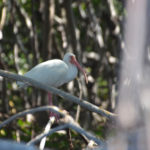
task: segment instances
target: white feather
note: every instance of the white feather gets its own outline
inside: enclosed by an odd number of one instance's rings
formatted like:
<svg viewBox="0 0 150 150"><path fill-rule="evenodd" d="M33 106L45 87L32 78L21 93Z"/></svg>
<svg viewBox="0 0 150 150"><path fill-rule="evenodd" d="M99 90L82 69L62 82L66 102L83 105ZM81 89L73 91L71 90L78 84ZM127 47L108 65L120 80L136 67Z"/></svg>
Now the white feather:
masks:
<svg viewBox="0 0 150 150"><path fill-rule="evenodd" d="M24 76L31 78L44 84L51 86L57 87L74 79L77 75L78 70L77 70L76 66L70 63L70 56L74 55L70 53L67 53L64 57L63 61L58 59L50 60L47 61L39 64L31 69L31 70L24 74ZM27 86L25 83L21 82L17 82L17 83L21 88Z"/></svg>

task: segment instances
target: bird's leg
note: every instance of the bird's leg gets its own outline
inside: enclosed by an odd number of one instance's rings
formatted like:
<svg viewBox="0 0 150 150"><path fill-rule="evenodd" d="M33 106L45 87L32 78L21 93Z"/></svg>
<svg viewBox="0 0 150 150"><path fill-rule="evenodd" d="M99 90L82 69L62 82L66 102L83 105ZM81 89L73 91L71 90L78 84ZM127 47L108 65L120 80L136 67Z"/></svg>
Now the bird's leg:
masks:
<svg viewBox="0 0 150 150"><path fill-rule="evenodd" d="M53 105L52 100L52 95L49 91L48 93L49 103L49 105Z"/></svg>
<svg viewBox="0 0 150 150"><path fill-rule="evenodd" d="M56 121L60 118L59 117L56 113L50 112L49 117L49 118L54 117L55 117ZM52 98L52 94L49 92L48 91L49 104L51 106L53 106Z"/></svg>

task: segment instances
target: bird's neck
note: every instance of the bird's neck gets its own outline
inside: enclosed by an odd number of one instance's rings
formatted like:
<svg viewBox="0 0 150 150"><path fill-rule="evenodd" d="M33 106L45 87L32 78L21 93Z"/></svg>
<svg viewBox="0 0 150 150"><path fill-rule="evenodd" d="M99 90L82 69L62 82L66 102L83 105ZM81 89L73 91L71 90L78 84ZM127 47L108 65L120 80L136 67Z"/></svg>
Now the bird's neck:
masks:
<svg viewBox="0 0 150 150"><path fill-rule="evenodd" d="M76 66L72 64L68 63L70 64L66 64L68 65L68 72L66 77L67 81L68 82L72 80L77 76L78 70Z"/></svg>

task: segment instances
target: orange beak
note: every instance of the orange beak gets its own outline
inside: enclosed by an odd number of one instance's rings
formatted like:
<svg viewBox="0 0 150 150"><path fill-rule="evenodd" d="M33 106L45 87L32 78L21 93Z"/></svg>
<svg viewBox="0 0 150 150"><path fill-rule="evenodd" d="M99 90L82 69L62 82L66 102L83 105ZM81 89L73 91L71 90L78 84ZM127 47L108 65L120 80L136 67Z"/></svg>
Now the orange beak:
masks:
<svg viewBox="0 0 150 150"><path fill-rule="evenodd" d="M82 67L80 65L74 56L72 56L71 59L71 63L75 65L76 67L77 65L77 67L84 75L85 80L88 85L88 79L86 73Z"/></svg>

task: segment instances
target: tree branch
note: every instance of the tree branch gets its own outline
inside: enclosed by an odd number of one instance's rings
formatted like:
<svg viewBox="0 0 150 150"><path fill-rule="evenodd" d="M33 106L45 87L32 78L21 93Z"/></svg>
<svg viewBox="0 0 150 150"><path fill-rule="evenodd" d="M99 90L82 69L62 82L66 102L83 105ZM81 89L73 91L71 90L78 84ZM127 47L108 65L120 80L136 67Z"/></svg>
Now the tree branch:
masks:
<svg viewBox="0 0 150 150"><path fill-rule="evenodd" d="M48 132L47 133L43 133L39 135L35 138L31 140L31 141L27 143L29 145L34 144L41 140L42 139L46 136L48 136L52 134L57 131L67 129L65 128L69 128L72 129L81 134L85 136L89 139L92 140L99 145L104 145L104 142L94 136L86 131L82 128L72 123L67 123L56 127L52 129Z"/></svg>
<svg viewBox="0 0 150 150"><path fill-rule="evenodd" d="M4 121L0 124L0 129L15 119L23 116L30 113L35 113L36 112L49 110L62 116L64 116L64 114L58 107L54 106L44 106L35 108L27 110L26 110L22 112L20 112L12 116L6 120Z"/></svg>
<svg viewBox="0 0 150 150"><path fill-rule="evenodd" d="M98 107L84 100L80 100L80 99L70 94L56 88L52 87L50 87L34 80L30 78L23 76L19 75L6 71L0 69L0 76L1 76L15 80L24 82L28 85L31 85L37 88L44 90L48 92L49 91L66 99L67 100L71 101L78 104L88 110L99 114L100 115L101 115L113 120L116 118L116 114L114 114Z"/></svg>
<svg viewBox="0 0 150 150"><path fill-rule="evenodd" d="M6 21L7 7L5 6L6 0L3 0L4 5L1 11L1 15L0 24L0 30L2 30L4 26Z"/></svg>
<svg viewBox="0 0 150 150"><path fill-rule="evenodd" d="M51 129L45 129L44 133L43 133L39 135L35 138L31 140L28 144L29 145L33 144L39 141L45 137L50 135L59 130L63 130L64 129L69 128L74 130L83 136L84 136L90 140L91 142L91 140L98 144L99 145L104 145L105 143L99 139L97 138L93 135L89 133L79 126L73 119L73 118L68 115L66 115L66 113L62 111L58 108L54 106L44 106L36 108L35 108L18 113L15 115L14 115L0 124L0 128L1 128L15 119L23 116L30 113L33 113L41 111L49 110L60 115L64 117L63 122L63 124L57 127L50 130ZM49 126L48 128L50 128Z"/></svg>
<svg viewBox="0 0 150 150"><path fill-rule="evenodd" d="M100 145L105 145L105 143L98 138L84 130L85 129L81 128L79 124L75 122L75 121L71 116L64 112L63 118L59 120L59 124L61 124L55 128L51 129L49 128L51 128L51 124L52 124L54 120L53 119L48 122L44 131L44 132L37 136L29 142L27 144L29 145L34 144L39 141L41 140L40 149L43 149L46 141L45 142L46 137L50 135L59 130L63 130L67 128L69 129L73 129L74 130L78 133L85 139L89 142L92 141L93 141L93 143ZM43 142L41 141L44 140Z"/></svg>
<svg viewBox="0 0 150 150"><path fill-rule="evenodd" d="M33 139L29 142L28 141L27 145L31 145L39 141L45 137L50 135L56 132L57 131L65 129L68 127L68 124L64 124L59 126L58 126L52 129L47 133L43 133L39 135Z"/></svg>
<svg viewBox="0 0 150 150"><path fill-rule="evenodd" d="M44 132L45 133L49 132L50 131L52 126L55 121L55 117L53 116L54 117L50 117L48 122L45 127ZM45 137L41 140L39 148L40 150L44 150L45 145L47 137Z"/></svg>
<svg viewBox="0 0 150 150"><path fill-rule="evenodd" d="M0 140L0 146L2 150L11 150L9 149L14 150L39 150L37 148L32 146L28 146L23 143L19 143L9 140Z"/></svg>

